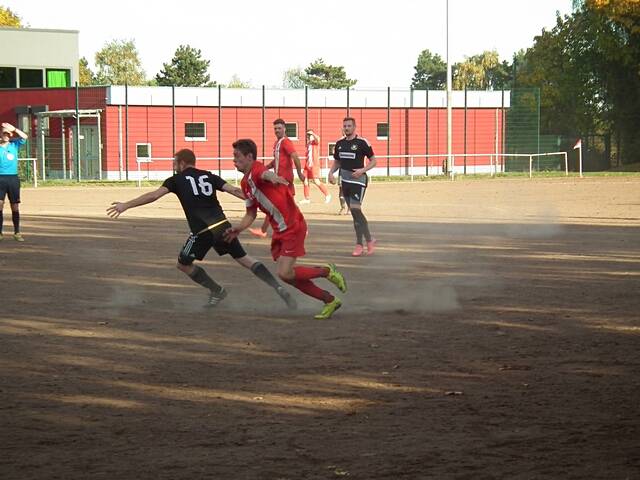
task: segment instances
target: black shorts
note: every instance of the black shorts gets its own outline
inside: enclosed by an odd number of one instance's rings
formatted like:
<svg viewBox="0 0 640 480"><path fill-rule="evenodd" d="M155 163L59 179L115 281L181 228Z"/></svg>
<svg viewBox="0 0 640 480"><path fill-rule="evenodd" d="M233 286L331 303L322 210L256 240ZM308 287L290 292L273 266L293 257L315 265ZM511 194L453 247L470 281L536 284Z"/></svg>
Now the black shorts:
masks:
<svg viewBox="0 0 640 480"><path fill-rule="evenodd" d="M223 238L223 233L232 225L227 221L212 230L199 234L191 234L182 248L178 258L178 262L183 265L191 265L194 260L202 260L212 247L220 256L228 254L233 258L236 259L246 256L246 252L236 237L230 242L226 242Z"/></svg>
<svg viewBox="0 0 640 480"><path fill-rule="evenodd" d="M0 175L0 201L4 201L5 197L8 196L10 204L20 203L20 180L18 175Z"/></svg>
<svg viewBox="0 0 640 480"><path fill-rule="evenodd" d="M363 203L366 190L366 185L362 185L357 183L353 183L342 180L342 194L346 202L349 207L353 204L361 205Z"/></svg>

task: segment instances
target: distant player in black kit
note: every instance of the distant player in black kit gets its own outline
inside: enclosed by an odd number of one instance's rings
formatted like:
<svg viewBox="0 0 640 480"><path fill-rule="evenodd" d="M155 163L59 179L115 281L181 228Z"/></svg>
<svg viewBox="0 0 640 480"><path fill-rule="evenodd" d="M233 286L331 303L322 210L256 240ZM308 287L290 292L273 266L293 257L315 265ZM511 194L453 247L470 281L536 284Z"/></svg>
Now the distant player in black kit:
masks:
<svg viewBox="0 0 640 480"><path fill-rule="evenodd" d="M377 241L370 234L367 220L362 212L361 208L368 182L367 171L375 167L376 159L372 148L369 142L355 133L356 123L354 118L346 117L343 121L343 131L345 136L336 143L334 151L334 162L329 172L328 179L331 184L337 183L333 173L340 170L342 192L353 219L356 236L356 245L353 251L352 256L373 255ZM366 253L363 246L363 237L367 244ZM365 156L370 160L365 167Z"/></svg>
<svg viewBox="0 0 640 480"><path fill-rule="evenodd" d="M171 192L176 194L182 206L192 233L187 240L179 255L177 267L194 281L210 291L209 306L216 306L227 294L226 290L209 276L203 268L193 264L194 260L202 260L212 247L220 256L228 254L241 265L250 270L261 280L273 288L290 308L295 308L295 301L262 263L247 255L237 238L228 243L222 238L225 231L231 227L216 196L216 191L223 191L244 200L242 190L229 184L218 176L208 171L195 168L196 158L192 150L184 149L177 152L174 159L174 169L177 173L164 181L163 185L153 192L149 192L127 202L114 202L107 210L107 214L114 219L128 209L151 203Z"/></svg>

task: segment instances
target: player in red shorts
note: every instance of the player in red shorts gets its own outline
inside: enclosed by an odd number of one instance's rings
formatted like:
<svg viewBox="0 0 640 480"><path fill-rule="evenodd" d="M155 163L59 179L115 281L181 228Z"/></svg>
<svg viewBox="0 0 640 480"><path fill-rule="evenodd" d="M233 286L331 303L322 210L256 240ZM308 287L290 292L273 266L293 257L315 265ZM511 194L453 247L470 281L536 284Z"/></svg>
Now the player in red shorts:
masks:
<svg viewBox="0 0 640 480"><path fill-rule="evenodd" d="M306 294L323 302L325 306L319 314L315 315L315 319L328 319L341 305L340 299L315 285L312 279L324 277L339 288L341 292L346 292L346 283L342 274L336 270L335 265L319 266L295 266L297 258L305 255L304 242L307 231L305 219L297 206L288 186L289 182L274 172L267 170L266 166L256 161L257 149L255 142L249 139L241 139L233 143L234 165L244 176L241 182L241 187L246 200L246 214L237 226L228 228L225 237L226 241L232 241L255 220L258 208L264 212L273 230L271 249L272 257L277 263L277 273L280 278Z"/></svg>
<svg viewBox="0 0 640 480"><path fill-rule="evenodd" d="M286 135L286 124L283 119L279 118L273 122L276 139L273 148L273 160L266 165L266 169L273 169L277 176L280 176L289 182L288 187L294 197L295 195L295 190L293 172L293 165L295 164L298 176L301 181L305 180L301 165L300 159L291 140ZM265 219L260 229L249 229L250 233L257 237L263 238L267 236L267 230L270 223Z"/></svg>
<svg viewBox="0 0 640 480"><path fill-rule="evenodd" d="M305 180L303 180L304 199L299 202L301 204L310 204L310 180L318 187L325 197L325 203L329 203L332 198L327 189L321 180L319 150L319 143L320 137L311 130L307 131L307 155L305 163Z"/></svg>

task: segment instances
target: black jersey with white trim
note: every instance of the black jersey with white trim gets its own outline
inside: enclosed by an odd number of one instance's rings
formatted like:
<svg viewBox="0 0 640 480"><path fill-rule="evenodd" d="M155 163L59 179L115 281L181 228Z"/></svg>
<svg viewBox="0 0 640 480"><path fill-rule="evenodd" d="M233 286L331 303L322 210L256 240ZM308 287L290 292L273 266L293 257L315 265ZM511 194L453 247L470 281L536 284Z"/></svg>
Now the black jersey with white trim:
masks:
<svg viewBox="0 0 640 480"><path fill-rule="evenodd" d="M191 167L164 180L163 186L176 195L182 206L192 233L197 233L217 222L224 217L224 213L216 195L216 191L222 191L222 188L227 182L220 177L208 171Z"/></svg>
<svg viewBox="0 0 640 480"><path fill-rule="evenodd" d="M374 153L370 143L366 139L356 135L353 139L349 140L344 137L336 142L334 153L334 157L340 164L340 169L353 171L364 167L364 161L365 157L370 158L374 156Z"/></svg>

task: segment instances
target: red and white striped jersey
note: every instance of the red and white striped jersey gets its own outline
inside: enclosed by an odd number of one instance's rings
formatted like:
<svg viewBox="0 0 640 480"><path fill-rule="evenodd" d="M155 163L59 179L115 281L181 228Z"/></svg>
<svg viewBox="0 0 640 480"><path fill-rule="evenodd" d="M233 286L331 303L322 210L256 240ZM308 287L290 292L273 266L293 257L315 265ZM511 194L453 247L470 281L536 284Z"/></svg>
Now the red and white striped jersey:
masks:
<svg viewBox="0 0 640 480"><path fill-rule="evenodd" d="M259 209L266 214L274 232L281 233L294 229L300 224L304 223L304 218L296 204L293 196L287 185L275 184L262 179L262 174L267 170L262 162L254 161L251 171L243 176L241 187L244 194L247 209Z"/></svg>
<svg viewBox="0 0 640 480"><path fill-rule="evenodd" d="M274 144L274 171L280 176L292 183L294 178L293 175L293 164L292 155L295 151L295 148L291 140L286 136L277 140Z"/></svg>

